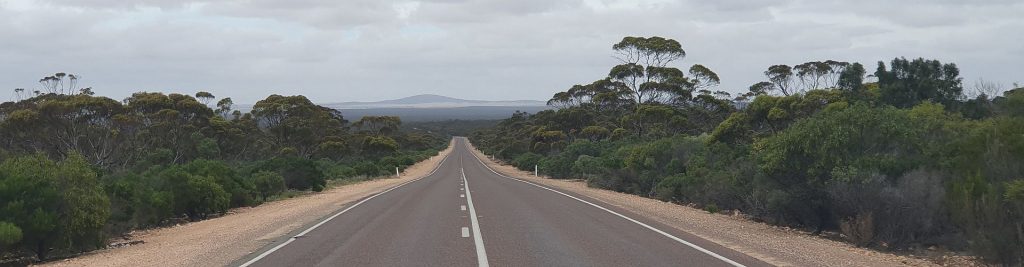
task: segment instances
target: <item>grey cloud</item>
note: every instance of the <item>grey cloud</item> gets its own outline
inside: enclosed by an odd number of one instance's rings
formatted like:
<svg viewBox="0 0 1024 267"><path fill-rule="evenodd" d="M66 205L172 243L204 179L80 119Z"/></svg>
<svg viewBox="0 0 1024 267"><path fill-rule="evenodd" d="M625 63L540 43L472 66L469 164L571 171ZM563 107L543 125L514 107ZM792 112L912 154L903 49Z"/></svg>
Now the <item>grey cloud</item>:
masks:
<svg viewBox="0 0 1024 267"><path fill-rule="evenodd" d="M690 0L527 0L523 1L469 0L391 1L365 0L330 1L326 0L273 1L267 0L181 1L163 0L125 1L99 0L0 0L0 66L0 88L29 87L40 77L60 70L80 74L97 92L119 98L144 89L190 93L206 89L218 96L231 96L239 103L251 103L270 93L304 94L320 102L385 99L420 93L435 93L480 99L545 99L556 91L601 78L615 62L610 47L624 36L663 36L681 41L689 56L676 65L706 64L723 77L721 89L739 93L762 78L761 72L769 65L831 59L862 62L869 65L898 56L938 58L959 63L967 80L986 79L1008 84L1021 79L1017 65L1023 58L1024 20L1015 15L1024 11L1020 1L821 1L799 0L706 1Z"/></svg>

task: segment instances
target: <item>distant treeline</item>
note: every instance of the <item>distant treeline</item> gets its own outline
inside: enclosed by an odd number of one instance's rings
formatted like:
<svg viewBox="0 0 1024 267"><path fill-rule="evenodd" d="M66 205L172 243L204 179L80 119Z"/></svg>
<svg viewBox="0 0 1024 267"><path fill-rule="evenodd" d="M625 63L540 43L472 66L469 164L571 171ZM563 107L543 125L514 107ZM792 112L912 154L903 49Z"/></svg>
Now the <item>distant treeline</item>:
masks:
<svg viewBox="0 0 1024 267"><path fill-rule="evenodd" d="M406 122L400 127L403 131L416 132L425 132L429 134L438 134L444 136L468 136L472 133L478 130L493 127L498 124L499 120L445 120L441 121L417 122Z"/></svg>
<svg viewBox="0 0 1024 267"><path fill-rule="evenodd" d="M272 95L256 103L251 112L245 113L233 110L231 98L222 98L209 108L215 97L206 91L190 95L140 92L120 101L94 95L90 88L74 89L78 79L73 75L59 73L39 80L43 89L32 92L16 89L19 100L0 104L0 263L44 260L53 255L64 256L105 246L107 239L138 229L197 220L220 214L233 207L254 206L271 199L303 190L321 191L332 180L363 179L392 174L396 167L403 168L436 154L447 142L441 135L399 131L401 121L398 117L368 116L352 123L345 120L340 112L313 104L306 97Z"/></svg>
<svg viewBox="0 0 1024 267"><path fill-rule="evenodd" d="M555 94L549 104L560 108L534 114L518 113L487 130L477 131L470 138L483 150L528 171L538 165L541 173L557 178L584 178L589 185L679 203L691 203L710 211L739 210L763 222L807 228L816 232L834 230L856 245L887 249L930 246L972 250L991 262L1019 266L1024 260L1024 109L1024 87L1004 92L990 83L978 83L970 96L966 95L956 65L932 60L895 58L888 63L880 62L870 77L862 64L832 61L770 66L765 72L766 81L751 85L749 92L734 98L727 92L709 90L720 82L717 74L702 65L694 65L686 73L668 64L686 56L680 44L672 39L627 37L613 47L622 64L614 67L604 79Z"/></svg>

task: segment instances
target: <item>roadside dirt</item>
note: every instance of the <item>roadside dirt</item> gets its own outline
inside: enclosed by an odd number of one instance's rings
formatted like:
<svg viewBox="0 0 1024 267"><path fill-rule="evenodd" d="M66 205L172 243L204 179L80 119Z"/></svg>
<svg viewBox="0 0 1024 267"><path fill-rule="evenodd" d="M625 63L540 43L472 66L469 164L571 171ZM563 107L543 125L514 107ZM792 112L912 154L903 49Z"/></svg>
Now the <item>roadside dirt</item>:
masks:
<svg viewBox="0 0 1024 267"><path fill-rule="evenodd" d="M812 235L807 232L755 222L743 217L709 213L699 209L643 197L601 189L588 187L584 181L550 179L546 177L536 177L530 172L526 172L493 160L474 148L473 151L492 168L504 174L561 190L586 196L607 204L621 208L738 251L777 266L982 266L969 258L958 258L958 256L944 256L941 264L920 258L896 255L858 247L849 244Z"/></svg>
<svg viewBox="0 0 1024 267"><path fill-rule="evenodd" d="M233 261L267 245L273 240L301 227L335 212L349 203L402 183L428 174L452 149L451 145L436 156L411 166L398 178L377 179L338 187L321 192L268 203L255 207L233 209L226 215L217 218L169 227L136 232L131 241L144 241L141 243L124 247L93 251L74 258L45 263L41 266L225 266Z"/></svg>

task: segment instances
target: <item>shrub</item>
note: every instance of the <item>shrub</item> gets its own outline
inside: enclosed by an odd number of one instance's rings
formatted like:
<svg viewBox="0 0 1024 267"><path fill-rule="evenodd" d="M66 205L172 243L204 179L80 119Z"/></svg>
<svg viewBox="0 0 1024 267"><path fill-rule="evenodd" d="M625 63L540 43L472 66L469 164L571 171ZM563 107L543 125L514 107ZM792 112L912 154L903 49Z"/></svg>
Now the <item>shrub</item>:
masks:
<svg viewBox="0 0 1024 267"><path fill-rule="evenodd" d="M717 213L721 211L719 207L715 204L711 203L713 204L708 204L704 206L704 210L712 214Z"/></svg>
<svg viewBox="0 0 1024 267"><path fill-rule="evenodd" d="M512 165L522 170L526 170L533 171L534 167L539 164L543 157L538 154L530 152L522 154L518 156L512 161Z"/></svg>
<svg viewBox="0 0 1024 267"><path fill-rule="evenodd" d="M230 195L218 184L211 178L203 176L189 176L187 183L187 191L188 196L186 212L191 219L205 219L210 215L223 212L228 209L230 202Z"/></svg>
<svg viewBox="0 0 1024 267"><path fill-rule="evenodd" d="M102 242L101 230L110 216L110 202L96 178L96 173L91 170L83 157L77 154L71 154L64 161L54 162L39 154L9 159L0 164L0 211L0 220L10 223L21 229L22 235L20 243L26 248L35 252L38 259L46 259L51 248L64 249L75 251L94 248Z"/></svg>
<svg viewBox="0 0 1024 267"><path fill-rule="evenodd" d="M230 196L230 206L235 207L248 206L256 204L253 198L253 186L250 182L243 178L231 167L221 161L209 160L201 160L193 161L183 165L184 170L193 175L203 176L211 178L227 192Z"/></svg>
<svg viewBox="0 0 1024 267"><path fill-rule="evenodd" d="M542 174L547 175L553 178L570 178L572 168L575 158L570 158L566 155L561 154L554 156L545 158L540 161L538 165L539 171Z"/></svg>
<svg viewBox="0 0 1024 267"><path fill-rule="evenodd" d="M369 161L363 161L358 163L354 165L355 174L362 175L368 178L379 176L387 173L387 170L383 168L379 165L373 162Z"/></svg>
<svg viewBox="0 0 1024 267"><path fill-rule="evenodd" d="M847 240L856 245L861 247L866 246L874 240L875 234L874 215L870 212L866 212L864 213L858 214L851 218L844 219L840 224L840 230L841 232Z"/></svg>
<svg viewBox="0 0 1024 267"><path fill-rule="evenodd" d="M0 251L11 245L18 243L22 239L23 235L21 229L17 226L11 223L0 221Z"/></svg>
<svg viewBox="0 0 1024 267"><path fill-rule="evenodd" d="M265 171L273 171L277 172L283 177L288 188L300 190L308 190L319 191L323 190L326 184L326 180L322 171L317 166L316 162L311 160L293 157L280 157L265 162L255 169L254 172Z"/></svg>
<svg viewBox="0 0 1024 267"><path fill-rule="evenodd" d="M266 201L268 197L282 192L287 188L283 177L279 173L270 171L260 171L252 175L252 180L255 187L260 196L262 201Z"/></svg>

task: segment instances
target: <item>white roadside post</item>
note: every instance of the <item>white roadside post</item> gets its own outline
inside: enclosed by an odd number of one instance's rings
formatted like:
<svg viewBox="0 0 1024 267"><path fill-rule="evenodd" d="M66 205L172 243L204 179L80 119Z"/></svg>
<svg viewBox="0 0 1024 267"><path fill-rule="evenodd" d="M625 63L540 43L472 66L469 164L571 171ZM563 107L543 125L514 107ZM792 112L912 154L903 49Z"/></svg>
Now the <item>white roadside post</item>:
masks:
<svg viewBox="0 0 1024 267"><path fill-rule="evenodd" d="M539 170L538 165L535 165L535 177L539 177Z"/></svg>
<svg viewBox="0 0 1024 267"><path fill-rule="evenodd" d="M400 177L399 168L400 167L395 167L395 170L396 176L394 177L398 178Z"/></svg>

